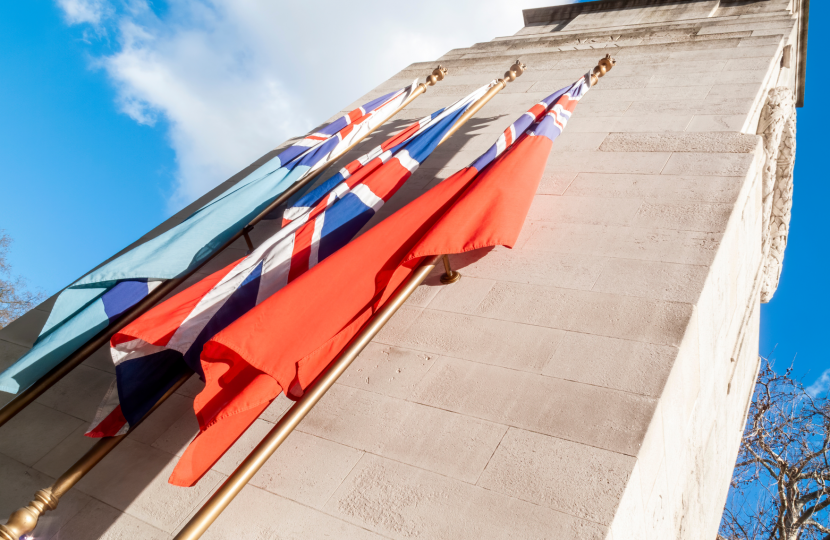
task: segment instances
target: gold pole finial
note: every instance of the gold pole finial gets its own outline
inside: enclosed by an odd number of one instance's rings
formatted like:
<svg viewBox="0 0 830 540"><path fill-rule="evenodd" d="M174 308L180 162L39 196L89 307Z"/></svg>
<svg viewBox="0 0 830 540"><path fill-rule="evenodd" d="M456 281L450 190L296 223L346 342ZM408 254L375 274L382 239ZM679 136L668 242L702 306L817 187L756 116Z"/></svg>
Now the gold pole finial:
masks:
<svg viewBox="0 0 830 540"><path fill-rule="evenodd" d="M518 59L516 61L509 69L504 75L503 81L507 82L511 82L515 81L518 77L522 75L527 66Z"/></svg>
<svg viewBox="0 0 830 540"><path fill-rule="evenodd" d="M596 85L601 77L602 77L615 66L616 60L609 54L600 60L593 70L590 76L590 84L592 87Z"/></svg>
<svg viewBox="0 0 830 540"><path fill-rule="evenodd" d="M467 109L455 124L444 136L438 144L442 144L454 134L462 125L479 111L486 103L507 86L508 83L514 81L525 72L526 66L518 59L505 73L503 78L497 80L495 84L477 101Z"/></svg>
<svg viewBox="0 0 830 540"><path fill-rule="evenodd" d="M447 68L443 67L442 65L438 65L438 67L434 69L432 73L427 77L425 82L427 86L432 86L436 84L444 79L448 72Z"/></svg>

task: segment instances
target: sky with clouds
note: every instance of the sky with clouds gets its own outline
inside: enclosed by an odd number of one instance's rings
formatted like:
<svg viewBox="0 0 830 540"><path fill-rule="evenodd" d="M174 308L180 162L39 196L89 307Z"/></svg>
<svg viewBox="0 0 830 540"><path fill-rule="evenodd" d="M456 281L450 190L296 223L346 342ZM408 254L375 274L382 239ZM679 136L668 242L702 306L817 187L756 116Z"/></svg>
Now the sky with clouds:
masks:
<svg viewBox="0 0 830 540"><path fill-rule="evenodd" d="M571 1L531 0L425 0L395 3L377 0L283 2L268 0L34 0L0 3L0 99L4 119L0 124L0 182L4 193L0 224L15 240L11 257L15 269L36 287L52 294L137 238L177 210L291 136L306 132L410 63L435 59L451 49L515 33L522 25L521 10ZM815 393L830 390L824 339L830 291L824 284L827 253L825 207L830 194L823 163L825 131L819 92L828 87L816 58L830 38L812 30L806 108L800 110L794 216L781 285L772 303L762 307L761 352L788 366L796 358L796 370ZM830 2L811 5L811 25L814 29L830 18Z"/></svg>
<svg viewBox="0 0 830 540"><path fill-rule="evenodd" d="M266 0L174 0L164 3L141 0L57 0L66 24L78 29L90 44L90 65L100 68L117 90L118 109L140 124L154 126L161 116L169 123L168 136L176 157L175 181L169 202L171 211L180 208L290 136L303 133L411 62L438 57L454 47L513 33L522 26L520 7L550 5L550 0L511 1L497 0L467 0L456 2L433 0L397 4L378 0L286 2ZM100 44L110 45L102 52Z"/></svg>

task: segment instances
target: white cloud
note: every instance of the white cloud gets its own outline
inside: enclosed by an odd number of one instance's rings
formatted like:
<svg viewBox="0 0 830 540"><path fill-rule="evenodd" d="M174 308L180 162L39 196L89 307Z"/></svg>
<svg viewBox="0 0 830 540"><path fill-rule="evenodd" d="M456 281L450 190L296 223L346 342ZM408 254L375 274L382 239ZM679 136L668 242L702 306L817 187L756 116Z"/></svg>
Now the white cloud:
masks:
<svg viewBox="0 0 830 540"><path fill-rule="evenodd" d="M450 49L515 33L522 25L521 8L553 4L547 0L426 0L413 4L393 4L380 0L293 2L274 2L270 0L170 0L161 15L145 0L124 0L116 4L100 0L56 0L71 24L101 25L117 44L115 52L95 59L116 85L120 109L140 124L152 125L162 117L169 127L169 139L177 160L177 185L172 187L170 210L175 210L207 191L286 139L309 130L410 63L438 58Z"/></svg>
<svg viewBox="0 0 830 540"><path fill-rule="evenodd" d="M830 369L828 369L817 379L810 386L806 388L806 392L811 396L815 397L825 393L830 389Z"/></svg>
<svg viewBox="0 0 830 540"><path fill-rule="evenodd" d="M111 13L111 7L106 0L56 0L63 11L66 21L70 24L80 24L87 23L96 26L106 17Z"/></svg>

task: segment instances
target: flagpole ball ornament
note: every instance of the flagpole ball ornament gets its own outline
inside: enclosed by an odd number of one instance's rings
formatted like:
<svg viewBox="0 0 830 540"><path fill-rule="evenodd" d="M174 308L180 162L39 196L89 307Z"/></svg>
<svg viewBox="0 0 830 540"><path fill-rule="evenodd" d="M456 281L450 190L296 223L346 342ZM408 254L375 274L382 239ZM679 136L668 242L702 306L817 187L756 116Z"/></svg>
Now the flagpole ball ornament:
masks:
<svg viewBox="0 0 830 540"><path fill-rule="evenodd" d="M432 73L426 78L425 84L428 86L432 86L436 84L444 79L448 72L447 68L440 65L434 69Z"/></svg>
<svg viewBox="0 0 830 540"><path fill-rule="evenodd" d="M526 65L517 59L516 61L509 69L504 75L503 82L512 82L516 80L520 76L521 76L526 68Z"/></svg>
<svg viewBox="0 0 830 540"><path fill-rule="evenodd" d="M593 70L590 76L590 83L591 87L595 86L599 82L599 78L602 77L616 65L616 60L608 54L600 60Z"/></svg>
<svg viewBox="0 0 830 540"><path fill-rule="evenodd" d="M441 283L446 284L451 284L456 282L461 279L461 274L451 268L449 260L448 255L444 254L442 258L445 270L445 272L440 278Z"/></svg>

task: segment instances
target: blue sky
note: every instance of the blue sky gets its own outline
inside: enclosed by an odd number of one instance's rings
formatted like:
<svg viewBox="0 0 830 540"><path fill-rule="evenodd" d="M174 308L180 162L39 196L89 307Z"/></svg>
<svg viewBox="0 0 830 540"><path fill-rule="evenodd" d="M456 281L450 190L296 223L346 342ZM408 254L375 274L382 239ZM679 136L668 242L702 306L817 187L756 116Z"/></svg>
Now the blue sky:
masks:
<svg viewBox="0 0 830 540"><path fill-rule="evenodd" d="M350 3L329 1L301 3L186 0L155 1L135 0L32 0L0 3L0 99L0 157L3 200L0 224L15 240L10 258L16 272L51 295L153 227L179 208L287 138L307 130L411 62L437 57L452 48L513 33L521 27L521 9L552 4L551 0L426 0L410 6L404 18L381 0L362 0L359 11ZM761 354L771 354L782 368L796 358L796 372L810 385L826 370L823 331L830 291L821 280L827 266L825 205L830 193L823 166L821 99L825 83L818 55L830 38L812 30L810 45L806 108L799 110L794 214L780 287L771 303L762 307ZM356 34L332 47L331 38L370 13L379 21L379 29ZM819 29L830 16L827 2L813 2L810 27ZM313 36L301 21L315 20Z"/></svg>

